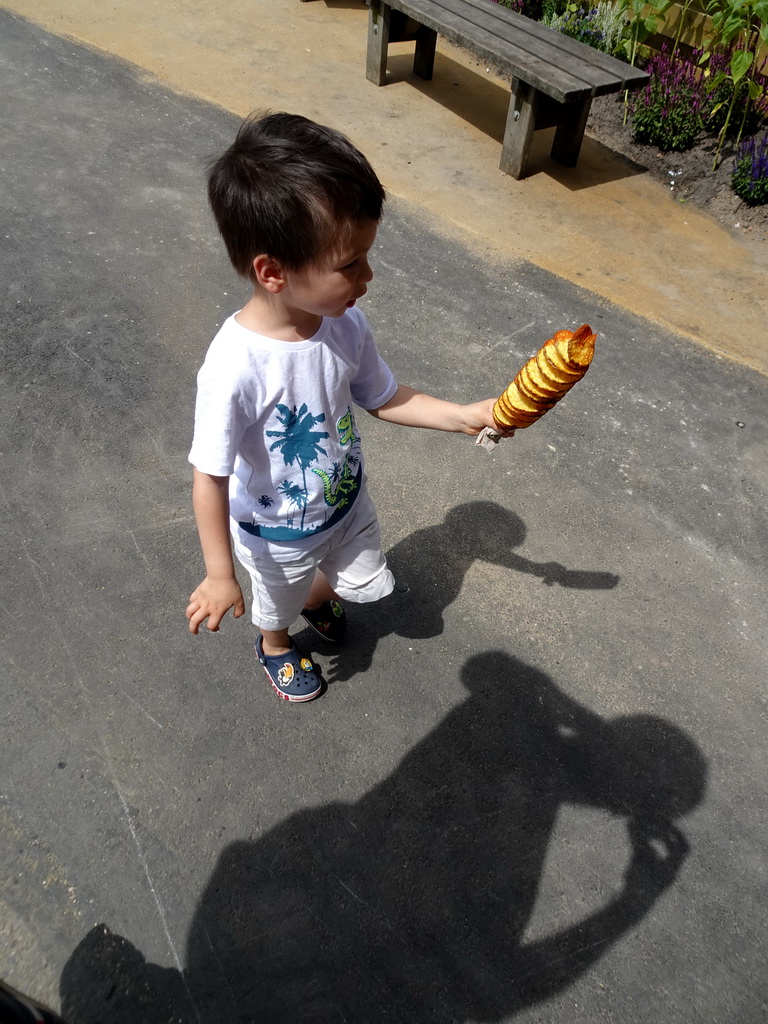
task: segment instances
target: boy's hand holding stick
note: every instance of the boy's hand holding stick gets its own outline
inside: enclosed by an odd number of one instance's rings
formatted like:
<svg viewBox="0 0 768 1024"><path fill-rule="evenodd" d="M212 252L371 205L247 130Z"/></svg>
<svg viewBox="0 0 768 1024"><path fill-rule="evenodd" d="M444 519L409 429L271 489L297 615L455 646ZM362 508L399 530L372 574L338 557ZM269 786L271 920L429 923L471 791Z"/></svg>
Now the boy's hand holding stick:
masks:
<svg viewBox="0 0 768 1024"><path fill-rule="evenodd" d="M574 332L567 330L559 331L542 346L534 356L529 359L494 405L492 415L503 431L485 427L477 437L476 444L492 451L502 436L512 436L516 429L530 426L555 405L572 386L585 375L593 358L596 336L585 323Z"/></svg>

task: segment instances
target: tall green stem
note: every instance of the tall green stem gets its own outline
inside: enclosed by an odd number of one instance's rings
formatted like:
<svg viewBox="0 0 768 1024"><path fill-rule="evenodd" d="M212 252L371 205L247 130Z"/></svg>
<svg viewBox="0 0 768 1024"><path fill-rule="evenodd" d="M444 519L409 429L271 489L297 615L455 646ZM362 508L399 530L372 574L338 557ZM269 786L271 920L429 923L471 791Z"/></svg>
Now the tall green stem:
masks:
<svg viewBox="0 0 768 1024"><path fill-rule="evenodd" d="M694 0L686 0L682 9L672 52L672 56L674 56L678 49L686 17L693 1Z"/></svg>

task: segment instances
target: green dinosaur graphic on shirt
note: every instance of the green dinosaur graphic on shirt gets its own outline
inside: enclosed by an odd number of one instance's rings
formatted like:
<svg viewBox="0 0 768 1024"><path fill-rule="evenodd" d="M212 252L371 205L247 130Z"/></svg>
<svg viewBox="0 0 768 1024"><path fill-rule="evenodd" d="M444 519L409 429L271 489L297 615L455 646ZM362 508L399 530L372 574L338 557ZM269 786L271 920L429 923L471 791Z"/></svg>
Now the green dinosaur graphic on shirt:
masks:
<svg viewBox="0 0 768 1024"><path fill-rule="evenodd" d="M313 467L311 471L320 477L323 482L324 500L328 506L342 509L350 502L350 496L360 487L360 472L354 473L352 467L359 464L359 456L349 451L342 466L335 462L331 473ZM352 446L361 439L356 433L352 409L348 408L345 414L336 423L340 444Z"/></svg>
<svg viewBox="0 0 768 1024"><path fill-rule="evenodd" d="M342 445L353 444L360 439L355 430L354 416L350 407L347 412L337 421L337 429L339 433L339 440Z"/></svg>
<svg viewBox="0 0 768 1024"><path fill-rule="evenodd" d="M344 508L350 500L349 496L359 487L359 478L354 476L349 461L345 461L343 468L340 473L330 474L323 470L312 468L312 472L319 476L323 482L324 498L327 506Z"/></svg>

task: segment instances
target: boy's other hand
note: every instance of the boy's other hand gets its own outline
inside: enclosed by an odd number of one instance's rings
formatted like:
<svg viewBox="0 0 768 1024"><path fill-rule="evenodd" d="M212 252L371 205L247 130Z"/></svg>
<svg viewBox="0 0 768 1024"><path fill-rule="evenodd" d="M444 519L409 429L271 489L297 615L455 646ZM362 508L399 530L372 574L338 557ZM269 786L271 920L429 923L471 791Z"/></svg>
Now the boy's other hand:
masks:
<svg viewBox="0 0 768 1024"><path fill-rule="evenodd" d="M221 621L228 610L232 607L234 617L238 618L244 614L245 610L244 600L240 586L234 577L217 579L207 576L191 595L186 612L190 632L196 635L204 621L208 619L207 627L209 631L218 631Z"/></svg>

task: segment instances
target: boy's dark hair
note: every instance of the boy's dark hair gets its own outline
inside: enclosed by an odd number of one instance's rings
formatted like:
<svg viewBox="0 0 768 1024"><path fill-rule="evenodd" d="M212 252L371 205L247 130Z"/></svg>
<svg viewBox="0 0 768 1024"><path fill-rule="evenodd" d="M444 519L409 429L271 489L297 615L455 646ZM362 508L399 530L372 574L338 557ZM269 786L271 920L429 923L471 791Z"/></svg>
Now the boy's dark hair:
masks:
<svg viewBox="0 0 768 1024"><path fill-rule="evenodd" d="M232 264L240 275L252 277L252 259L263 252L293 270L315 263L341 230L357 220L380 220L385 196L384 189L366 158L342 134L299 115L284 113L252 114L244 121L232 146L209 167L208 197Z"/></svg>

